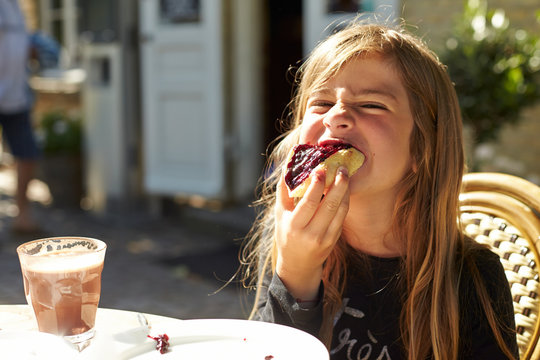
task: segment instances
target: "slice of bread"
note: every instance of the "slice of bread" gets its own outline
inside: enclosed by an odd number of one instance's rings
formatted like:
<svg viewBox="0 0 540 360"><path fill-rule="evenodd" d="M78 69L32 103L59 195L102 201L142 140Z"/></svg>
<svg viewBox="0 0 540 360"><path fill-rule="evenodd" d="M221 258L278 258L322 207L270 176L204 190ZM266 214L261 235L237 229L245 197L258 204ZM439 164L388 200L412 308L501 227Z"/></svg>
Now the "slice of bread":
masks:
<svg viewBox="0 0 540 360"><path fill-rule="evenodd" d="M351 176L364 164L365 157L362 153L353 147L339 150L320 163L313 169L308 177L301 183L293 189L288 188L289 196L299 198L304 195L311 182L312 174L320 169L326 170L325 193L333 182L334 182L337 171L340 166L345 166L348 170L349 176ZM288 159L291 159L294 153L292 149Z"/></svg>

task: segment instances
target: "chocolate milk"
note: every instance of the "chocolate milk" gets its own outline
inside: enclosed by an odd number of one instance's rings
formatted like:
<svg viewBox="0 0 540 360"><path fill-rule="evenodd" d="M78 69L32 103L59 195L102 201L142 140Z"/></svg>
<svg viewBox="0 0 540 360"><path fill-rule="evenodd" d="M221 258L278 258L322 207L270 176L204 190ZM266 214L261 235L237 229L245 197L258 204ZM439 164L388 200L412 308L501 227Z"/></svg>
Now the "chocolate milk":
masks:
<svg viewBox="0 0 540 360"><path fill-rule="evenodd" d="M28 301L33 307L40 331L63 336L81 334L93 328L100 296L101 282L101 274L103 267L103 261L95 263L96 257L85 259L85 256L72 258L70 266L66 267L66 258L73 254L55 253L46 255L53 260L29 266L23 269L24 289ZM61 261L56 262L51 257L56 257Z"/></svg>

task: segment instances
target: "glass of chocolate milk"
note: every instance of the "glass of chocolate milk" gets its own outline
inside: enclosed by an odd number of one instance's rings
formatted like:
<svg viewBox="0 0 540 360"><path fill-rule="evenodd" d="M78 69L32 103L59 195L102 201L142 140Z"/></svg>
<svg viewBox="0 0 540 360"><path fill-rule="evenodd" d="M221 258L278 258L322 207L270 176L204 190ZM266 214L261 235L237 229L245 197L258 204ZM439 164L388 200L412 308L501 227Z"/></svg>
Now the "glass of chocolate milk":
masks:
<svg viewBox="0 0 540 360"><path fill-rule="evenodd" d="M106 244L102 241L96 239L80 237L57 237L36 240L22 244L17 248L23 276L25 296L28 302L33 308L37 321L39 331L62 336L77 346L80 351L88 345L93 337L96 313L100 297L101 285L101 276L106 248Z"/></svg>

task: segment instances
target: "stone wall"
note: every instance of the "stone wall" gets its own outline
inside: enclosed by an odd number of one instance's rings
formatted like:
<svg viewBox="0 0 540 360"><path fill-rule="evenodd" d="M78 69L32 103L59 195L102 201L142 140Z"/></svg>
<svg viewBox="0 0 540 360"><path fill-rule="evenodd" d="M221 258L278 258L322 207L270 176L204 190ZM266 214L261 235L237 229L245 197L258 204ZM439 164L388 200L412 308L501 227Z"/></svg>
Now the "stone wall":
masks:
<svg viewBox="0 0 540 360"><path fill-rule="evenodd" d="M509 173L524 177L540 185L540 103L524 111L522 121L516 126L508 126L504 129L498 142L485 145L477 149L477 155L482 158L481 171L495 171ZM417 34L423 37L434 51L441 49L452 26L454 19L462 11L464 2L459 0L402 0L402 16L408 24L416 27ZM499 8L503 9L510 22L511 26L525 29L533 33L540 33L540 25L536 21L535 13L540 10L540 2L536 0L515 0L511 2L504 0L488 0L488 8L493 9ZM469 139L468 149L471 148Z"/></svg>

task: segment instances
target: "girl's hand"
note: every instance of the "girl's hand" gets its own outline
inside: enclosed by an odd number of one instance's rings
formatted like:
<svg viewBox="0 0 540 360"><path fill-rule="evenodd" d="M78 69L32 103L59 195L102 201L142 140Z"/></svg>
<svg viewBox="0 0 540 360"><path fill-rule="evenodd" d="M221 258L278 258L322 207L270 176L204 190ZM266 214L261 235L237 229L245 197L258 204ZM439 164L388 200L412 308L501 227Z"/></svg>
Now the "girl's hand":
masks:
<svg viewBox="0 0 540 360"><path fill-rule="evenodd" d="M310 185L304 196L295 207L293 198L289 198L287 189L283 177L277 186L276 213L276 240L278 253L277 255L276 272L288 290L295 298L305 300L313 300L317 296L322 275L323 264L329 255L340 236L343 222L348 211L349 205L349 180L346 168L340 168L334 182L323 199L323 193L325 185L325 172L321 171L314 174Z"/></svg>

